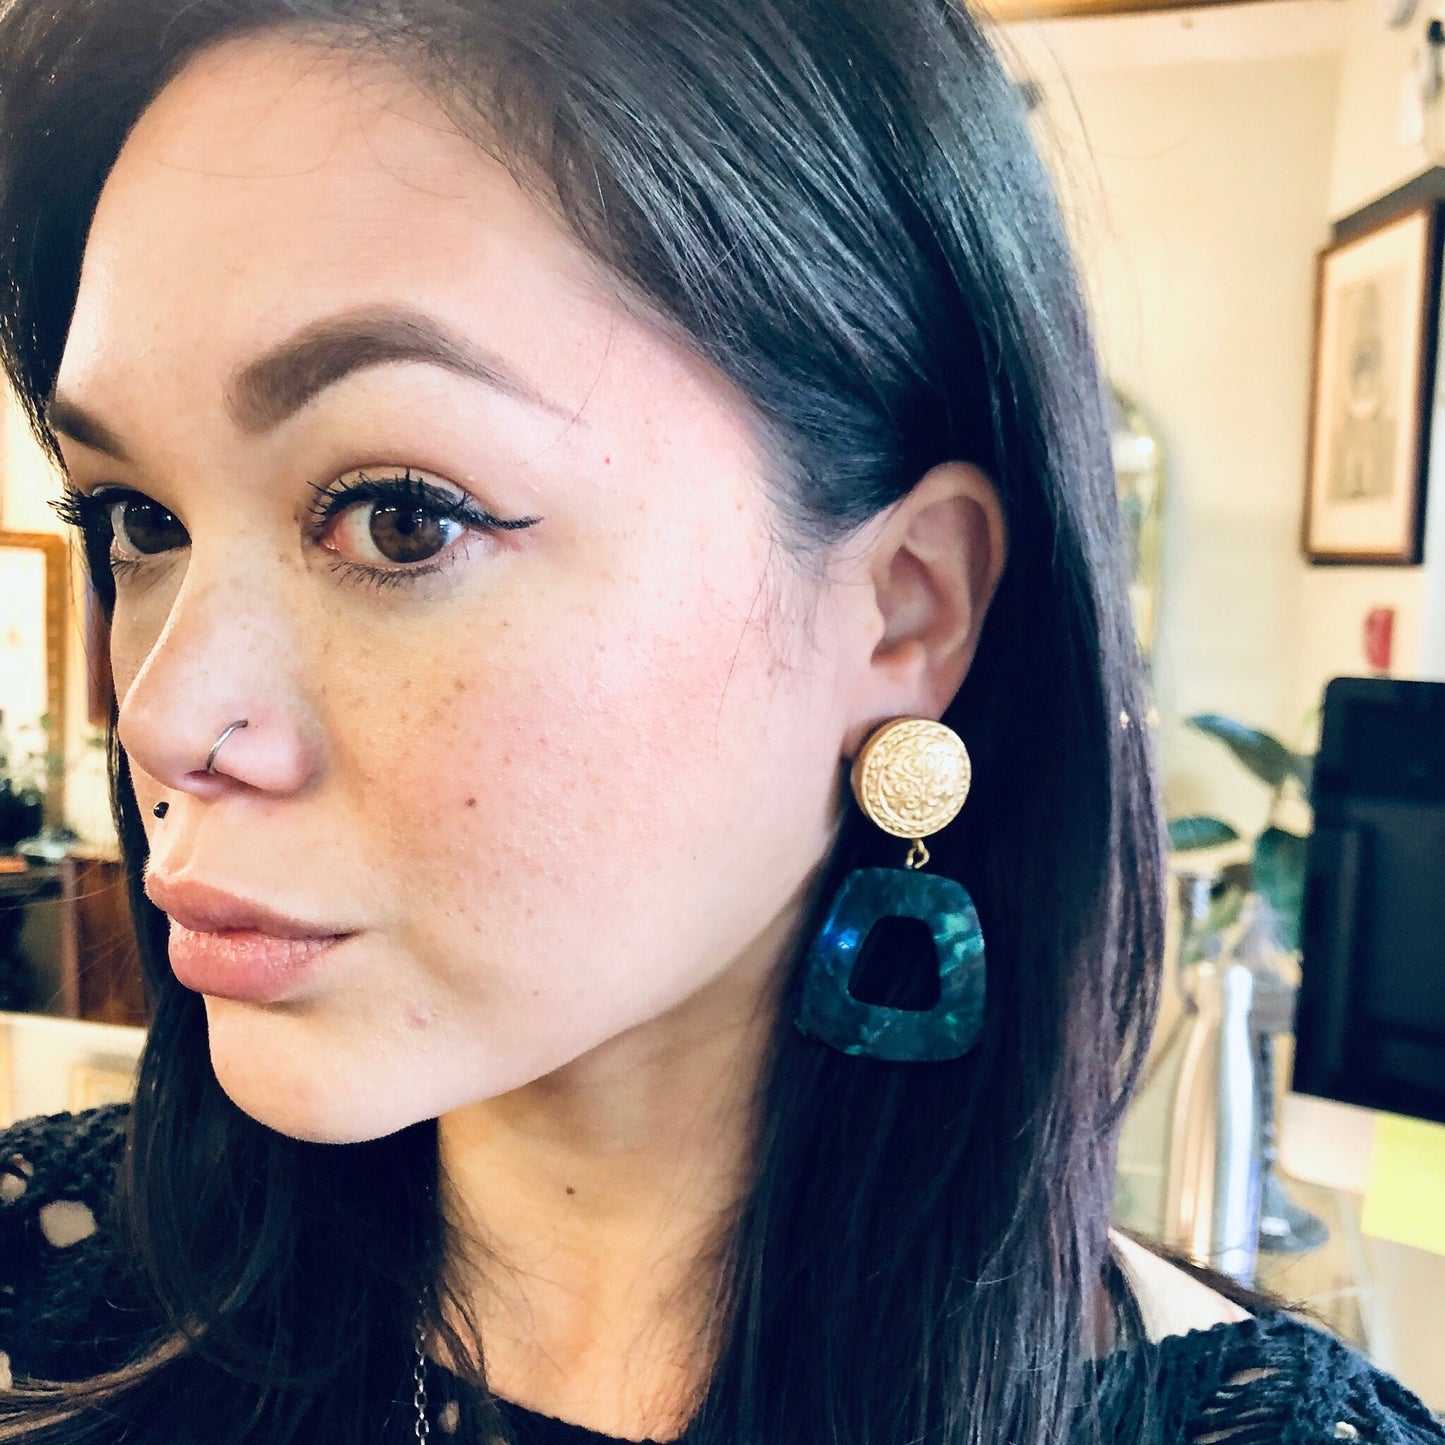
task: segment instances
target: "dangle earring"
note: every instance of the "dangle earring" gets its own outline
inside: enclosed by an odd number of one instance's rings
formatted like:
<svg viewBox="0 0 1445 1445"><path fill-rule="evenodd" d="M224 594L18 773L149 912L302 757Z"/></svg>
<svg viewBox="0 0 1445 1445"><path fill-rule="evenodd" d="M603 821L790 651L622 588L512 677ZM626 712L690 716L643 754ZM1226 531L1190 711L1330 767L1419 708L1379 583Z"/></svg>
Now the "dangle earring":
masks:
<svg viewBox="0 0 1445 1445"><path fill-rule="evenodd" d="M903 868L861 868L847 874L810 949L797 1025L802 1032L847 1054L896 1062L941 1061L961 1057L973 1047L981 1030L985 998L985 944L972 896L957 880L919 872L930 857L922 839L939 831L958 815L970 788L971 762L961 738L944 724L921 718L902 718L882 725L865 741L852 768L851 783L859 807L886 833L912 841ZM935 1006L924 1011L864 1003L851 992L852 977L868 936L884 918L918 919L927 926L937 953L939 997Z"/></svg>

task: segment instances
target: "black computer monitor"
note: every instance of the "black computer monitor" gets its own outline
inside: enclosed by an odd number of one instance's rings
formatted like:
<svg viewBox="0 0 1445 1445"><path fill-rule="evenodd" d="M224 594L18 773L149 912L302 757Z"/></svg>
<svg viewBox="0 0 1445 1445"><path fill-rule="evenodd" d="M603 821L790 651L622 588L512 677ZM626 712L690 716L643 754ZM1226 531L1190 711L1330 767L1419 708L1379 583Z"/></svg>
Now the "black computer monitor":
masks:
<svg viewBox="0 0 1445 1445"><path fill-rule="evenodd" d="M1445 1123L1445 683L1343 677L1330 680L1324 695L1321 743L1310 788L1315 827L1310 839L1302 928L1302 979L1298 1001L1293 1087L1297 1092Z"/></svg>

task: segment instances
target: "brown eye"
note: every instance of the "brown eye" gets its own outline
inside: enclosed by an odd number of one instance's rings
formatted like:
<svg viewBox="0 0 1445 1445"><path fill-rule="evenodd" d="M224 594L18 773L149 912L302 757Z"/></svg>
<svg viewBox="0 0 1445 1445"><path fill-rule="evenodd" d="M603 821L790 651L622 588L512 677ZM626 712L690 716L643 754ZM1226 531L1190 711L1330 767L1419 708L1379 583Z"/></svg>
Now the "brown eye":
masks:
<svg viewBox="0 0 1445 1445"><path fill-rule="evenodd" d="M379 561L395 565L413 564L430 560L469 530L465 524L452 517L438 515L434 509L410 502L368 501L350 507L338 517L328 534L326 546L363 565Z"/></svg>
<svg viewBox="0 0 1445 1445"><path fill-rule="evenodd" d="M407 467L399 474L376 476L360 471L325 485L313 484L314 545L336 557L332 570L352 581L382 587L402 586L457 564L469 555L472 543L536 525L541 517L508 519L495 516L464 491L417 476Z"/></svg>
<svg viewBox="0 0 1445 1445"><path fill-rule="evenodd" d="M440 517L419 507L378 504L372 512L370 523L371 538L382 555L389 561L401 563L423 561L433 557L466 529L455 519Z"/></svg>
<svg viewBox="0 0 1445 1445"><path fill-rule="evenodd" d="M189 541L188 534L175 515L155 502L140 496L131 496L115 502L110 509L113 556L124 559L156 554L187 545Z"/></svg>

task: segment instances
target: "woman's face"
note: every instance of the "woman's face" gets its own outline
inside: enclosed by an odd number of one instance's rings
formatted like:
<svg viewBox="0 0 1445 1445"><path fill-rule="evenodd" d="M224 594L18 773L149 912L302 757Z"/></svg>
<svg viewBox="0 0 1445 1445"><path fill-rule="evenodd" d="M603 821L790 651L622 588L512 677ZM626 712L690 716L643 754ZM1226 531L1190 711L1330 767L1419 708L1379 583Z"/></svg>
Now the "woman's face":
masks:
<svg viewBox="0 0 1445 1445"><path fill-rule="evenodd" d="M271 36L231 42L194 60L147 111L126 143L94 217L54 412L76 487L134 489L121 517L113 655L122 738L150 838L152 895L182 917L215 888L343 937L299 968L262 969L176 950L181 979L205 994L213 1065L227 1093L262 1122L302 1138L360 1140L520 1086L740 978L763 979L780 954L801 892L833 836L848 687L836 657L841 610L774 541L776 519L745 405L721 378L623 309L558 225L397 71ZM338 333L283 364L273 354L328 326ZM202 767L220 730L241 717L210 775ZM489 533L465 508L530 525ZM345 495L367 478L382 494Z"/></svg>

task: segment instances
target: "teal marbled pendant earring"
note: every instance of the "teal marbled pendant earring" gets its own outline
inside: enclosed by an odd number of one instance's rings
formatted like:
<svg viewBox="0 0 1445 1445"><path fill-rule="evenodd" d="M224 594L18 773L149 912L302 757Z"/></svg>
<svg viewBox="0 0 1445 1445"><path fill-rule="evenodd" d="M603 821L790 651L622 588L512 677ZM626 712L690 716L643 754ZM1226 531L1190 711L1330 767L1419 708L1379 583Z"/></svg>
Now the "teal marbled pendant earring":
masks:
<svg viewBox="0 0 1445 1445"><path fill-rule="evenodd" d="M971 1049L981 1031L985 998L985 950L975 905L967 890L954 879L919 872L930 856L922 840L946 826L961 810L971 782L971 763L961 738L945 725L927 719L907 718L888 722L873 733L861 749L852 769L852 788L862 810L887 833L913 841L903 868L863 868L847 874L810 949L797 1025L802 1032L847 1054L896 1062L941 1061L959 1058ZM927 1010L903 1009L863 1002L850 991L854 973L868 935L885 918L918 919L927 927L936 949L939 973L939 1001Z"/></svg>

